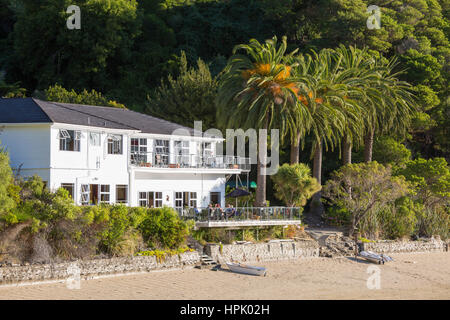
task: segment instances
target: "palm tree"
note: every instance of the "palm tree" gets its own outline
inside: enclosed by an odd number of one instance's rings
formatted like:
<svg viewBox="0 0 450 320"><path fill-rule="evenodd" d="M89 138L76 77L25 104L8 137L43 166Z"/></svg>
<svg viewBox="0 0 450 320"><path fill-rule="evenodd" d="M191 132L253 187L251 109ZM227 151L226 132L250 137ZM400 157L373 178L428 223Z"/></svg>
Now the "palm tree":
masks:
<svg viewBox="0 0 450 320"><path fill-rule="evenodd" d="M407 131L413 115L416 110L415 103L415 97L411 91L411 86L406 82L398 80L398 75L402 72L392 73L397 64L396 58L389 60L378 58L372 66L377 69L378 80L372 83L370 88L365 88L368 98L366 106L366 113L367 119L365 128L364 143L364 158L366 163L372 161L373 142L375 133L387 133L404 135Z"/></svg>
<svg viewBox="0 0 450 320"><path fill-rule="evenodd" d="M374 82L378 81L378 68L373 68L374 59L368 55L367 47L360 50L352 46L348 47L341 45L334 51L340 70L335 80L346 86L346 93L344 97L345 103L354 107L341 109L345 114L345 119L346 123L344 127L342 142L342 155L343 165L351 163L352 148L354 144L358 145L362 143L364 123L366 119L365 108L368 98L366 93L368 88L372 87ZM357 113L353 112L356 109L360 111Z"/></svg>
<svg viewBox="0 0 450 320"><path fill-rule="evenodd" d="M326 150L334 148L340 140L346 121L346 114L356 114L353 105L349 104L344 98L347 92L347 86L340 82L340 64L331 50L325 49L317 53L313 50L312 53L305 56L306 63L304 65L300 64L297 68L299 72L298 78L300 82L299 87L304 89L307 93L299 95L299 101L309 107L311 116L311 130L314 140L312 151L313 159L313 175L321 184L322 168L322 161L323 147ZM323 207L320 201L321 195L320 191L314 195L313 200L320 215L323 211ZM309 66L306 68L301 68L304 66Z"/></svg>
<svg viewBox="0 0 450 320"><path fill-rule="evenodd" d="M287 43L285 36L278 46L277 37L261 43L254 39L250 40L248 44L242 44L235 47L222 76L216 101L217 107L217 121L222 128L239 127L245 130L250 128L259 129L279 129L281 138L287 135L293 137L300 120L298 109L295 83L292 78L291 71L295 64L293 57L296 51L286 54ZM257 186L255 206L264 206L266 202L266 163L267 141L259 141L259 153L257 165Z"/></svg>

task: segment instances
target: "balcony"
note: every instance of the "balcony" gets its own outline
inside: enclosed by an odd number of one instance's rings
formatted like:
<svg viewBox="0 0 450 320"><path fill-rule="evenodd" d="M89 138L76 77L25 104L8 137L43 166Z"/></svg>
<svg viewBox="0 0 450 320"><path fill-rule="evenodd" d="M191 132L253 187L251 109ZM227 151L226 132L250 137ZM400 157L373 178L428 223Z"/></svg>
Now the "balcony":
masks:
<svg viewBox="0 0 450 320"><path fill-rule="evenodd" d="M167 154L150 152L131 153L130 164L135 167L146 168L171 168L175 169L179 168L192 169L226 169L246 171L250 171L251 167L250 158L237 157L233 156L210 156L188 155L173 154L165 153Z"/></svg>
<svg viewBox="0 0 450 320"><path fill-rule="evenodd" d="M292 225L300 225L302 208L296 207L248 207L226 208L213 208L177 208L180 217L187 220L190 219L194 220L196 228L226 227L229 228L259 226Z"/></svg>

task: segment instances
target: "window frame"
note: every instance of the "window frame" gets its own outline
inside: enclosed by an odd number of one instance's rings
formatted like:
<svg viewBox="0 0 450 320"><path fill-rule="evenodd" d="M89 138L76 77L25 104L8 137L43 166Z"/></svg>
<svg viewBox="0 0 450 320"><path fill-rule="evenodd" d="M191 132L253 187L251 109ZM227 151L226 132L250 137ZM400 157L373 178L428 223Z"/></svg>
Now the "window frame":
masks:
<svg viewBox="0 0 450 320"><path fill-rule="evenodd" d="M108 185L101 184L99 190L99 203L111 203L111 187L108 183ZM107 187L107 191L104 191L104 187ZM104 201L104 197L108 199Z"/></svg>
<svg viewBox="0 0 450 320"><path fill-rule="evenodd" d="M116 203L123 203L127 204L128 202L128 185L116 185ZM121 188L125 189L125 200L119 200L118 197L118 192L119 188Z"/></svg>
<svg viewBox="0 0 450 320"><path fill-rule="evenodd" d="M68 191L71 198L74 199L75 191L75 184L73 183L61 183L60 188L62 188ZM71 191L68 189L71 188Z"/></svg>
<svg viewBox="0 0 450 320"><path fill-rule="evenodd" d="M59 129L58 137L59 143L59 151L80 152L81 150L81 131L77 130L76 130Z"/></svg>
<svg viewBox="0 0 450 320"><path fill-rule="evenodd" d="M107 138L107 153L110 155L123 155L123 135L110 134Z"/></svg>

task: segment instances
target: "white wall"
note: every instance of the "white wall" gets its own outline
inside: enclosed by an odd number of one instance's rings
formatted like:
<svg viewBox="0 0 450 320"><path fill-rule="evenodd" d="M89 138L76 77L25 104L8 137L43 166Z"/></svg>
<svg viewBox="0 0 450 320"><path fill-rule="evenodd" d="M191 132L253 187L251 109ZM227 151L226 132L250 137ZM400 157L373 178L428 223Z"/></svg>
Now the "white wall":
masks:
<svg viewBox="0 0 450 320"><path fill-rule="evenodd" d="M210 201L209 196L209 192L221 192L222 201L221 205L224 206L225 184L226 180L223 174L215 174L163 173L156 173L142 172L138 171L133 173L135 178L134 183L131 189L131 206L138 206L138 193L151 191L158 192L163 192L163 205L171 206L175 206L174 192L197 192L197 207L207 207ZM167 196L169 196L169 201L166 201Z"/></svg>
<svg viewBox="0 0 450 320"><path fill-rule="evenodd" d="M28 169L48 169L50 164L50 124L43 124L45 125L21 126L6 126L0 130L0 139L2 146L6 147L10 157L10 163L12 168L15 169L22 165L22 172L31 171Z"/></svg>
<svg viewBox="0 0 450 320"><path fill-rule="evenodd" d="M62 183L73 183L75 186L75 198L77 203L80 203L81 193L80 195L81 184L89 184L110 185L110 196L111 202L115 202L116 197L115 190L115 185L129 185L128 162L129 141L127 135L123 133L123 147L122 154L117 155L108 154L107 149L107 141L108 133L96 128L82 129L81 134L80 151L61 151L58 137L60 129L74 130L71 126L65 126L60 124L51 128L51 189L55 190L60 187ZM92 132L101 133L101 146L95 146L90 144L89 133Z"/></svg>

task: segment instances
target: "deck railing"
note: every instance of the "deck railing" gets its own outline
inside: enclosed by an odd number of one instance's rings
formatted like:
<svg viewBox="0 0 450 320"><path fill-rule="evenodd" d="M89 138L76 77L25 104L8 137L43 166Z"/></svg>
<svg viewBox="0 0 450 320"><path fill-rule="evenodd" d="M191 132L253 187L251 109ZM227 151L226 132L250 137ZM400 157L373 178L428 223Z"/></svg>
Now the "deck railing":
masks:
<svg viewBox="0 0 450 320"><path fill-rule="evenodd" d="M231 208L175 208L183 219L192 219L198 222L209 221L232 221L255 220L265 221L276 220L300 220L301 218L302 208L298 207L235 207Z"/></svg>
<svg viewBox="0 0 450 320"><path fill-rule="evenodd" d="M201 156L194 154L185 154L183 155L170 153L141 152L137 153L131 153L130 160L131 165L141 167L173 168L201 168L224 169L239 169L249 171L251 168L250 158L231 156Z"/></svg>

